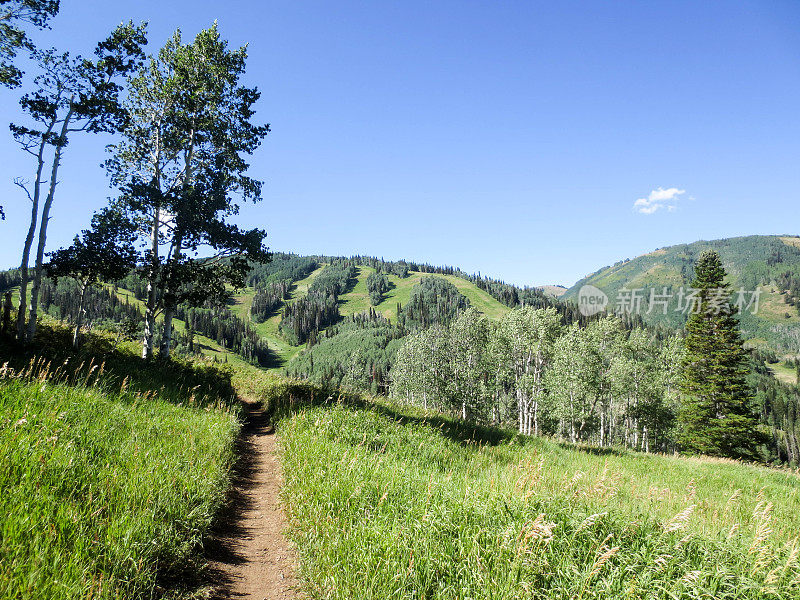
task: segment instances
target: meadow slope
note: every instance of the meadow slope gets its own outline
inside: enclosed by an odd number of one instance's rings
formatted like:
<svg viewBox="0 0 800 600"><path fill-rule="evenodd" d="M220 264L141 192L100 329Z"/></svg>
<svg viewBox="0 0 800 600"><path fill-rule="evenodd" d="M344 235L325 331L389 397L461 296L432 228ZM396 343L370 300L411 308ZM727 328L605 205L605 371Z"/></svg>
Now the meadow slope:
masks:
<svg viewBox="0 0 800 600"><path fill-rule="evenodd" d="M259 392L278 417L286 486L282 495L289 515L290 533L300 549L303 574L312 598L796 598L800 592L800 479L799 474L721 460L682 458L569 446L541 438L522 438L504 430L474 428L441 416L383 402L331 398L326 391L307 384L274 381Z"/></svg>
<svg viewBox="0 0 800 600"><path fill-rule="evenodd" d="M46 325L40 328L34 357L12 344L0 344L0 464L0 598L143 598L184 594L192 587L201 568L198 549L226 498L236 439L240 426L229 373L212 366L179 361L150 363L144 369L132 346L119 349L110 336L90 335L81 354L72 353L68 328Z"/></svg>
<svg viewBox="0 0 800 600"><path fill-rule="evenodd" d="M396 320L398 304L404 305L409 301L413 287L419 283L421 278L433 276L432 274L411 271L408 277L401 278L389 273L390 289L381 303L373 309L392 321ZM434 275L452 282L472 305L493 320L500 320L510 309L471 282L454 275ZM262 323L252 323L257 332L263 337L278 359L278 366L286 366L304 347L290 344L280 334L279 329L282 306L272 316ZM339 310L343 317L367 311L371 308L366 285L366 279L374 270L371 266L357 266L357 275L350 283L346 292L340 296ZM234 294L233 301L230 309L242 319L248 320L255 291L250 287ZM306 295L309 286L326 265L322 265L307 277L294 283L290 292L290 297L284 304L289 304Z"/></svg>

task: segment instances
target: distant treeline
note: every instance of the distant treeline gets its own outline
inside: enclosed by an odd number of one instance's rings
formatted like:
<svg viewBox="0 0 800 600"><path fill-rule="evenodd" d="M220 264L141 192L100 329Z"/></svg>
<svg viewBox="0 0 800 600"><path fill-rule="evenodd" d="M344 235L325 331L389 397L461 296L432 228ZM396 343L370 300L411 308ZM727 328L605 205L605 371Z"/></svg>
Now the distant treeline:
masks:
<svg viewBox="0 0 800 600"><path fill-rule="evenodd" d="M282 304L284 300L288 299L292 281L288 279L282 279L277 281L273 280L265 283L260 283L255 292L250 311L251 317L255 322L260 323L264 321L272 315Z"/></svg>
<svg viewBox="0 0 800 600"><path fill-rule="evenodd" d="M391 288L391 284L386 274L382 272L371 272L366 279L366 286L372 306L376 306L382 302L384 298L384 294L388 292Z"/></svg>
<svg viewBox="0 0 800 600"><path fill-rule="evenodd" d="M455 285L443 278L434 276L429 276L421 279L419 284L413 287L409 302L404 306L398 305L398 324L403 330L412 331L426 328L434 324L447 324L469 306L469 300L460 293Z"/></svg>
<svg viewBox="0 0 800 600"><path fill-rule="evenodd" d="M309 348L293 360L287 370L289 375L307 378L320 383L339 385L361 390L384 394L388 393L389 377L397 349L408 334L434 325L447 325L469 306L469 302L453 284L441 277L427 276L412 288L411 300L404 306L397 304L397 319L391 322L371 308L367 312L350 316L319 333L320 328L310 324ZM294 303L292 307L299 305L306 311L308 299L304 298ZM309 293L309 298L313 300L315 296ZM329 304L331 312L335 306Z"/></svg>
<svg viewBox="0 0 800 600"><path fill-rule="evenodd" d="M301 257L296 255L284 253L274 253L271 262L265 263L252 263L247 279L247 285L256 289L264 287L268 284L277 281L285 280L293 282L303 279L312 273L319 265L317 260L313 257Z"/></svg>
<svg viewBox="0 0 800 600"><path fill-rule="evenodd" d="M459 292L455 285L442 277L428 274L412 287L411 297L405 305L397 304L394 318L391 322L371 309L366 313L353 316L339 325L330 326L340 320L338 305L333 296L320 296L310 293L287 307L284 311L290 318L284 317L281 328L288 340L308 343L309 348L290 363L287 374L300 375L321 383L345 384L360 390L371 390L385 394L398 343L389 350L389 343L434 326L447 326L470 306L469 300ZM619 319L620 325L627 331L643 327L638 318ZM655 340L664 340L675 333L659 328L646 328ZM553 308L562 324L566 326L571 323L563 312ZM353 357L355 337L360 344L357 358ZM344 278L348 267L339 267L336 271ZM298 329L292 330L285 328L290 324ZM599 316L588 320L592 322L599 320ZM317 349L316 344L323 345L324 349ZM319 333L328 323L327 330Z"/></svg>
<svg viewBox="0 0 800 600"><path fill-rule="evenodd" d="M771 351L754 351L751 366L749 381L751 387L754 391L755 403L759 410L761 422L770 429L772 459L778 462L800 465L800 384L800 361L795 360L791 363L797 371L796 385L785 385L769 373L768 365L779 362L778 357Z"/></svg>
<svg viewBox="0 0 800 600"><path fill-rule="evenodd" d="M20 283L20 273L18 269L12 269L6 271L0 272L0 293L7 291L11 288L18 286Z"/></svg>
<svg viewBox="0 0 800 600"><path fill-rule="evenodd" d="M582 316L574 302L566 302L548 295L538 288L517 286L479 274L471 274L453 266L438 266L406 260L392 261L366 256L351 256L347 260L355 265L371 267L379 273L391 274L401 278L408 277L413 272L428 274L457 276L470 282L480 289L486 292L501 303L508 307L529 306L536 308L555 307L567 325L576 322L586 325L593 319ZM313 257L320 262L328 262L345 259L336 257L317 256ZM631 322L632 327L641 322L640 318L634 318Z"/></svg>
<svg viewBox="0 0 800 600"><path fill-rule="evenodd" d="M229 311L226 306L190 307L182 303L177 308L175 316L185 322L186 331L175 331L175 353L180 354L199 354L199 346L194 339L194 334L200 334L214 341L221 346L254 364L267 365L270 359L269 350L266 343L248 323ZM120 288L130 291L138 299L146 293L146 285L140 277L132 273L119 282L109 283L104 286L87 288L82 322L88 327L101 327L117 331L131 339L138 339L142 334L142 310L140 304L132 301L127 294L120 293ZM65 277L55 282L49 278L43 278L39 301L42 310L54 318L73 324L77 321L79 306L79 285L73 278ZM13 282L7 287L13 287L14 276L12 272L0 272L0 282ZM157 334L155 342L161 341Z"/></svg>
<svg viewBox="0 0 800 600"><path fill-rule="evenodd" d="M117 290L116 286L86 288L87 297L84 306L84 313L83 322L87 324L120 323L131 321L134 331L142 318L142 312L138 305L131 303L128 296L121 297ZM79 286L76 281L70 278L62 278L56 283L49 279L43 279L39 300L42 310L54 318L72 323L77 321L79 306Z"/></svg>

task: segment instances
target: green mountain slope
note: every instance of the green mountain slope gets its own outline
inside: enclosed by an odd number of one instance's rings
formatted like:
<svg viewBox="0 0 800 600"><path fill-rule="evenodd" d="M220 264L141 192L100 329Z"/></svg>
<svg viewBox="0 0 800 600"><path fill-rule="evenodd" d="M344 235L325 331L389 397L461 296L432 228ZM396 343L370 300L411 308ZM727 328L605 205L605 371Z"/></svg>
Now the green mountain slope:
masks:
<svg viewBox="0 0 800 600"><path fill-rule="evenodd" d="M685 313L678 311L678 296L672 297L665 316L662 306L650 306L649 300L651 287L659 295L666 286L668 294L678 294L682 285L687 290L691 283L695 261L703 250L710 249L719 252L729 276L729 281L735 291L744 288L747 292L761 288L757 311L747 310L742 313L741 321L744 334L755 345L767 346L786 354L800 354L800 241L800 237L784 236L747 236L709 241L701 241L658 249L650 253L603 268L579 281L564 294L562 299L578 302L580 289L585 285L591 285L603 291L608 298L611 310L616 307L621 289L638 290L644 298L640 314L647 323L681 327L686 317ZM745 301L750 302L750 295L745 295Z"/></svg>
<svg viewBox="0 0 800 600"><path fill-rule="evenodd" d="M277 309L271 317L261 323L250 322L257 332L264 338L282 366L286 366L306 345L291 345L279 332L283 306L293 302L307 294L309 286L328 263L318 263L321 265L307 277L293 283L289 298ZM424 278L434 276L433 274L409 271L408 276L403 278L389 273L390 289L385 295L384 300L374 308L376 312L395 322L397 313L397 304L404 305L409 301L413 287ZM456 275L437 274L436 276L450 281L470 302L476 308L493 320L500 320L510 309L473 283ZM376 269L361 264L357 268L357 274L345 293L340 296L339 309L342 316L346 317L368 311L371 307L365 279ZM254 288L248 288L234 295L234 302L230 309L243 319L250 320L250 310L255 292Z"/></svg>
<svg viewBox="0 0 800 600"><path fill-rule="evenodd" d="M280 364L284 364L290 360L301 350L302 346L294 346L289 343L280 335L279 326L282 318L281 314L282 306L268 319L261 323L256 323L250 319L250 310L255 293L254 288L248 288L235 294L233 298L234 302L230 309L241 318L251 322L257 331L265 340L276 356ZM324 267L320 266L304 279L294 282L290 292L290 297L284 304L295 300L306 295L308 291L308 287Z"/></svg>
<svg viewBox="0 0 800 600"><path fill-rule="evenodd" d="M498 301L486 292L480 289L473 283L455 275L439 275L435 276L445 279L454 284L461 294L469 300L471 305L493 320L498 320L511 309ZM431 274L410 271L408 277L400 278L392 274L388 275L391 287L385 298L375 309L385 317L394 320L396 313L397 304L405 305L411 297L411 291L423 278L432 276ZM367 266L359 266L357 280L351 291L341 296L340 312L344 316L365 311L370 308L370 303L366 285L366 279L375 269Z"/></svg>

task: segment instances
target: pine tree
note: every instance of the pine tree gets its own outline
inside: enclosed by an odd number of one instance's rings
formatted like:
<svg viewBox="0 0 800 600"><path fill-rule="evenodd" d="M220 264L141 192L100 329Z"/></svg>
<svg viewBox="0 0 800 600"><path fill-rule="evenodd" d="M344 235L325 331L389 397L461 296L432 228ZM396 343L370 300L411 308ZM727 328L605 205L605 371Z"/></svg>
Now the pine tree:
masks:
<svg viewBox="0 0 800 600"><path fill-rule="evenodd" d="M756 417L750 409L751 393L746 380L748 372L747 354L739 331L736 310L730 303L730 288L724 281L726 274L718 254L713 251L706 251L701 254L695 269L696 276L693 286L697 291L697 300L686 325L686 354L683 363L682 391L684 395L681 417L682 430L679 443L688 451L723 457L755 459L759 457L757 449L760 439Z"/></svg>

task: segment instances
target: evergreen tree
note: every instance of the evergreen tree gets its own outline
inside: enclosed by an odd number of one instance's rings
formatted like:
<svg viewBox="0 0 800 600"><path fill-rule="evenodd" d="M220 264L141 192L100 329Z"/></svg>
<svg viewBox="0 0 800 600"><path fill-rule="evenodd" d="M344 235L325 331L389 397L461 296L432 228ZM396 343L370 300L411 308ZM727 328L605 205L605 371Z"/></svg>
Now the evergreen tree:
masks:
<svg viewBox="0 0 800 600"><path fill-rule="evenodd" d="M390 282L386 274L381 272L374 272L369 274L366 280L366 285L371 303L374 307L382 302L386 293L390 290Z"/></svg>
<svg viewBox="0 0 800 600"><path fill-rule="evenodd" d="M758 458L757 448L760 437L757 433L757 419L750 409L751 393L746 380L748 372L747 357L739 331L735 308L730 303L730 289L724 281L726 274L718 254L713 251L705 251L700 255L695 271L696 276L693 286L697 291L697 301L686 325L686 354L683 365L682 391L684 395L681 416L682 429L680 442L686 450L710 455L751 459Z"/></svg>

